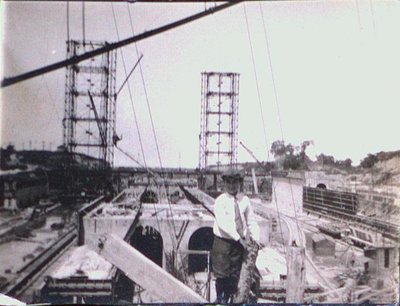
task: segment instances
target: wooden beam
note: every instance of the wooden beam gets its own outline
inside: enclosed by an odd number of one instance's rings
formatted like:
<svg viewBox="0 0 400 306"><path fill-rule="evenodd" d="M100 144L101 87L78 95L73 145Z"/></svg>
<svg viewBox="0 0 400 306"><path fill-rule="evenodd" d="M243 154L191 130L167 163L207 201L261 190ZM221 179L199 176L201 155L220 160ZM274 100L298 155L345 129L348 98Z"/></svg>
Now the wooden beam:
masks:
<svg viewBox="0 0 400 306"><path fill-rule="evenodd" d="M80 62L102 54L128 45L150 37L167 31L215 13L242 2L245 0L232 0L230 1L208 9L190 16L157 28L114 43L108 43L103 47L78 55L72 57L62 61L52 64L12 77L6 77L1 82L1 87L3 88L29 79L70 65L74 65Z"/></svg>
<svg viewBox="0 0 400 306"><path fill-rule="evenodd" d="M287 276L286 299L285 303L301 303L304 301L305 279L305 248L301 247L290 246L287 250Z"/></svg>
<svg viewBox="0 0 400 306"><path fill-rule="evenodd" d="M103 238L97 247L91 247L108 261L125 273L127 277L149 292L150 295L164 302L171 303L180 303L184 302L197 303L203 303L207 302L204 298L195 292L145 256L122 239L114 234L112 234Z"/></svg>

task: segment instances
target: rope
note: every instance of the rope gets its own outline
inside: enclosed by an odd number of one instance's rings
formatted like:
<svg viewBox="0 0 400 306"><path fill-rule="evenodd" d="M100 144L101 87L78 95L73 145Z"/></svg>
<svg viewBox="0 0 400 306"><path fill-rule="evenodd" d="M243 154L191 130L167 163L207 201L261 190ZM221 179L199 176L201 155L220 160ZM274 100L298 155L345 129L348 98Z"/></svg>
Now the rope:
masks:
<svg viewBox="0 0 400 306"><path fill-rule="evenodd" d="M278 216L278 221L280 229L281 235L282 243L284 242L282 226L281 221L280 213L279 208L277 203L277 199L275 189L277 188L274 188L274 193L273 191L275 202L276 207ZM287 253L286 248L284 248L284 252L286 260L287 260Z"/></svg>
<svg viewBox="0 0 400 306"><path fill-rule="evenodd" d="M128 91L132 109L133 111L135 122L136 127L139 141L142 155L145 168L147 169L146 159L145 156L144 151L143 144L139 127L135 109L133 101L133 98L131 89L129 85L129 81L128 80L127 85ZM115 13L113 3L111 3L111 5L113 16L115 26L117 34L118 39L120 41L118 28ZM125 75L127 78L127 71L124 56L122 49L120 49Z"/></svg>
<svg viewBox="0 0 400 306"><path fill-rule="evenodd" d="M159 162L161 170L162 176L164 176L164 171L162 163L160 151L156 134L155 129L154 123L150 106L144 75L142 67L141 62L139 62L139 68L141 76L144 91L146 100L147 108L148 110L151 123L153 135L156 146ZM131 31L133 36L135 35L134 30L132 18L129 5L127 2L127 9L130 22ZM167 201L171 215L173 215L171 204L167 195ZM174 219L172 219L172 223L174 231L174 235L176 236L176 227ZM139 52L138 48L137 43L134 43L137 56L139 57ZM163 183L162 187L164 187L166 195L167 193L167 188L164 180L163 178Z"/></svg>
<svg viewBox="0 0 400 306"><path fill-rule="evenodd" d="M281 134L281 138L282 142L284 139L284 135L282 126L282 122L280 112L280 108L279 108L277 91L275 81L274 72L271 58L271 54L270 50L268 37L266 27L266 25L263 12L260 1L259 3L259 7L262 19L264 35L265 40L267 48L267 53L270 67L271 71L271 77L273 85L275 100L278 116L279 123Z"/></svg>
<svg viewBox="0 0 400 306"><path fill-rule="evenodd" d="M139 62L139 68L141 76L143 87L147 105L148 110L151 123L152 129L157 151L159 162L161 168L162 174L163 172L163 168L160 151L158 143L153 119L149 101L146 84L145 81L141 62ZM127 6L130 23L132 34L133 35L135 35L134 30L132 18L129 5L127 2ZM138 43L134 43L137 56L138 57L140 56L139 52L137 44Z"/></svg>
<svg viewBox="0 0 400 306"><path fill-rule="evenodd" d="M258 98L260 110L260 114L262 119L263 131L264 135L264 139L267 150L267 157L269 160L269 153L267 137L265 122L261 100L259 84L258 79L255 62L254 55L250 32L249 30L249 26L246 8L246 5L243 5L245 18L246 21L247 31L249 42L251 53L252 60L255 79Z"/></svg>
<svg viewBox="0 0 400 306"><path fill-rule="evenodd" d="M301 230L299 225L297 213L294 201L293 188L292 190L291 180L289 176L289 184L291 193L292 201L295 217L296 225L299 235L299 240L300 240L300 236ZM299 242L299 247L300 245L300 241ZM305 241L304 242L305 244ZM305 245L304 246L305 248Z"/></svg>

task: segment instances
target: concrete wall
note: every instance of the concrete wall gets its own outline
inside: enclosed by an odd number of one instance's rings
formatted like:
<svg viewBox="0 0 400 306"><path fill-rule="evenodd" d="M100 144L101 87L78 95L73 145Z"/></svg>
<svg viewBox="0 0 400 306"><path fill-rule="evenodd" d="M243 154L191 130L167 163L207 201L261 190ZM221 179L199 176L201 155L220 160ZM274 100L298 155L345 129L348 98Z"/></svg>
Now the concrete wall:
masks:
<svg viewBox="0 0 400 306"><path fill-rule="evenodd" d="M372 259L372 261L369 266L369 271L371 276L377 283L377 289L382 289L386 287L392 286L394 279L399 280L399 269L398 267L399 257L398 248L389 248L389 266L385 268L385 248L377 248L379 249L367 250L365 252L365 256Z"/></svg>
<svg viewBox="0 0 400 306"><path fill-rule="evenodd" d="M383 271L391 271L397 268L398 262L398 255L399 257L398 250L395 248L387 248L389 251L389 266L385 268L385 248L377 248L379 249L370 250L366 250L365 252L365 256L372 259L373 260L370 269L371 272L380 273Z"/></svg>
<svg viewBox="0 0 400 306"><path fill-rule="evenodd" d="M208 227L212 228L214 220L210 215L197 211L190 212L189 207L187 214L182 213L182 207L180 211L173 211L174 218L168 217L164 215L150 216L149 212L153 204L149 204L146 208L147 212L140 220L137 226L141 226L144 228L148 226L152 227L160 233L163 244L163 268L167 270L167 256L173 253L179 241L179 250L183 255L177 257L176 267L184 266L187 267L187 257L184 252L189 250L189 241L193 234L199 229L203 227ZM95 211L83 219L85 234L85 244L90 245L97 244L101 237L113 233L122 238L124 238L134 219L134 215L123 216L117 215L111 216L95 216ZM261 218L257 221L260 227L260 233L261 243L268 245L270 232L270 221Z"/></svg>
<svg viewBox="0 0 400 306"><path fill-rule="evenodd" d="M331 238L324 235L318 234L314 234L312 237L312 248L315 255L320 256L334 256L335 252L335 241Z"/></svg>
<svg viewBox="0 0 400 306"><path fill-rule="evenodd" d="M303 188L304 182L303 178L299 177L291 177L273 177L272 188L272 203L275 205L277 202L278 207L285 210L289 213L294 211L298 212L302 211L303 197Z"/></svg>
<svg viewBox="0 0 400 306"><path fill-rule="evenodd" d="M126 217L122 216L118 216L118 218L114 216L109 216L105 217L99 217L91 218L85 217L83 220L85 235L84 243L90 245L96 244L99 240L99 238L108 235L109 233L113 233L117 235L123 239L125 236L130 226L134 220L134 216L130 216Z"/></svg>
<svg viewBox="0 0 400 306"><path fill-rule="evenodd" d="M344 176L340 174L327 174L323 171L307 171L309 172L305 172L305 186L309 187L313 187L316 188L318 184L323 184L325 185L327 189L334 190L342 189L346 184Z"/></svg>

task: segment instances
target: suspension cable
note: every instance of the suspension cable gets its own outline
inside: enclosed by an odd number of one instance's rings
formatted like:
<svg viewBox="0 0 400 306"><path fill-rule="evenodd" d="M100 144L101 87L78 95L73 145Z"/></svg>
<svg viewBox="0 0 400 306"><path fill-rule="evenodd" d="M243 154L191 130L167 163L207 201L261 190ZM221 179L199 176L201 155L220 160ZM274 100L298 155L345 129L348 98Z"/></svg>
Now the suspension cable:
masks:
<svg viewBox="0 0 400 306"><path fill-rule="evenodd" d="M153 119L147 90L146 84L142 67L141 62L139 62L139 69L141 76L144 91L146 100L147 107L151 123L153 135L155 142L156 147L160 166L161 170L162 176L164 176L164 171L159 147L157 138ZM134 31L133 22L131 14L129 5L127 3L127 9L130 22L131 32L132 30L132 35L135 35ZM172 208L168 196L167 197L167 201L171 215L173 214ZM162 179L162 187L164 187L166 194L167 192L167 188L163 177ZM172 218L172 222L174 231L174 235L176 235L176 227L175 222ZM138 48L137 43L134 43L135 47L137 56L140 54Z"/></svg>
<svg viewBox="0 0 400 306"><path fill-rule="evenodd" d="M294 198L292 186L290 176L289 178L289 183L291 194L292 201L294 212L295 217L296 225L299 235L299 244L298 244L300 247L300 236L301 230L299 224L296 208ZM305 248L305 245L304 246Z"/></svg>
<svg viewBox="0 0 400 306"><path fill-rule="evenodd" d="M260 110L260 113L262 121L264 137L265 144L267 151L267 158L269 158L268 147L267 135L266 130L262 104L261 100L259 84L258 79L255 62L254 53L251 38L246 8L246 4L243 5L245 18L247 29L247 31L249 42L251 54L253 66L254 75L256 83L257 92Z"/></svg>
<svg viewBox="0 0 400 306"><path fill-rule="evenodd" d="M163 174L163 166L159 147L156 134L155 129L154 123L150 106L148 94L146 85L143 71L141 62L139 62L139 69L142 81L145 96L148 110L152 128L153 136L155 141L159 162L162 172ZM135 35L132 18L129 5L127 2L127 8L130 22L131 32L132 30L132 35ZM137 43L134 44L136 51L137 57L139 57L139 52L138 48Z"/></svg>
<svg viewBox="0 0 400 306"><path fill-rule="evenodd" d="M283 232L282 227L280 213L277 200L276 193L276 187L274 187L273 194L274 194L274 198L278 217L278 221L280 229L281 234L282 244L284 244ZM287 256L287 252L285 247L283 247L286 260L288 259Z"/></svg>
<svg viewBox="0 0 400 306"><path fill-rule="evenodd" d="M284 136L280 111L276 86L275 80L274 71L271 58L271 55L269 43L267 32L266 25L263 12L261 5L261 3L259 3L259 7L262 19L264 35L265 40L267 49L267 53L270 67L271 71L271 77L273 85L275 100L277 111L280 129L281 133L281 137L282 141L284 140Z"/></svg>
<svg viewBox="0 0 400 306"><path fill-rule="evenodd" d="M131 89L129 82L127 82L127 86L132 109L133 111L137 133L140 145L142 156L145 168L147 168L146 158L145 157L142 139L137 118L135 107L133 101L133 97ZM120 40L119 32L116 19L113 2L111 5L113 16L114 23L117 34L118 40ZM125 76L127 78L128 74L125 62L123 50L121 48L120 50Z"/></svg>
<svg viewBox="0 0 400 306"><path fill-rule="evenodd" d="M148 109L150 115L153 133L156 143L159 159L162 171L163 171L159 149L157 139L155 134L155 130L150 107L148 97L141 65L139 60L139 65L146 97ZM138 132L143 158L145 164L145 168L148 172L149 170L146 163L143 146L141 138L135 111L134 110L135 120ZM156 205L153 202L153 206L155 214L158 230L161 234L161 228ZM117 32L118 40L120 40L118 28L116 18L114 7L111 2L113 16L115 27ZM170 210L171 216L173 215L171 204L167 195L167 189L165 185L165 181L162 177L163 187L164 187L167 201ZM123 52L121 48L120 50L121 54L124 68L126 77L127 77L127 71ZM127 83L131 102L132 106L132 109L134 109L134 105L131 90L128 82ZM176 227L174 219L172 218L172 224L174 233L174 237L176 237ZM158 186L157 182L154 175L152 176L156 186ZM130 18L132 33L133 31L133 25L130 14ZM139 57L139 51L135 43L136 52ZM161 195L160 190L158 190L159 195ZM183 263L181 257L181 265ZM130 12L129 7L128 8L128 12ZM165 252L164 250L164 254L167 255Z"/></svg>

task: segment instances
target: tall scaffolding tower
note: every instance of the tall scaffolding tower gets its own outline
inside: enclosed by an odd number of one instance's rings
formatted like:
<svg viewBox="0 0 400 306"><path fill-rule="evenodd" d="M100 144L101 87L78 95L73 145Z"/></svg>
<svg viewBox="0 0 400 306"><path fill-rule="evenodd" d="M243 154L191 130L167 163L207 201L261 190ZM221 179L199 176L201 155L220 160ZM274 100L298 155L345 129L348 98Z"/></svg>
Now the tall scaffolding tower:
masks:
<svg viewBox="0 0 400 306"><path fill-rule="evenodd" d="M202 92L201 115L199 162L199 168L204 169L211 165L216 165L219 171L221 165L233 165L237 164L238 126L239 79L239 73L228 73L202 72Z"/></svg>
<svg viewBox="0 0 400 306"><path fill-rule="evenodd" d="M113 166L114 153L113 138L115 134L116 112L116 51L111 51L87 60L74 65L68 66L66 74L65 95L65 105L63 123L63 127L64 131L63 135L64 145L68 152L85 154L98 159L96 166L100 170ZM67 57L70 58L101 47L105 46L106 42L77 41L71 40L67 42Z"/></svg>

